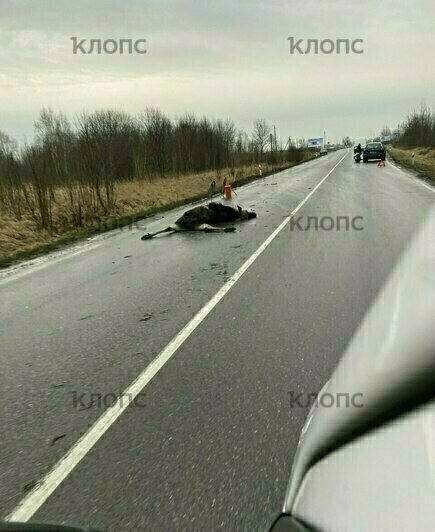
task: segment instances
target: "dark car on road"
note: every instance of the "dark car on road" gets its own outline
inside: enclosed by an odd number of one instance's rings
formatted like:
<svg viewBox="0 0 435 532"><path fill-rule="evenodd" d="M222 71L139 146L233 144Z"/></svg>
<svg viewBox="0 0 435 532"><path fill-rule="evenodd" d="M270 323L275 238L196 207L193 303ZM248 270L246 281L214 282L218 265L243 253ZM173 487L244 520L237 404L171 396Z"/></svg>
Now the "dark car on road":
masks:
<svg viewBox="0 0 435 532"><path fill-rule="evenodd" d="M380 160L385 161L386 153L384 146L381 142L371 142L366 145L363 151L363 162L365 163L369 161L370 159L375 160Z"/></svg>

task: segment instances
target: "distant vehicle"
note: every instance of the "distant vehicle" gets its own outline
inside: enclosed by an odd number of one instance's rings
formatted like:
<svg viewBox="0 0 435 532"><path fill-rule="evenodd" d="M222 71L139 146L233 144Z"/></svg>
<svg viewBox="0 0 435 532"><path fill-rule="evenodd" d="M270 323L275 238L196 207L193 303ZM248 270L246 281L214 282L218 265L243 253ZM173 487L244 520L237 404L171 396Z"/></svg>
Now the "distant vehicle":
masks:
<svg viewBox="0 0 435 532"><path fill-rule="evenodd" d="M320 149L319 154L319 156L327 155L328 153L328 151L326 147L322 146Z"/></svg>
<svg viewBox="0 0 435 532"><path fill-rule="evenodd" d="M369 142L363 151L363 162L365 163L371 160L379 160L385 161L386 156L386 152L384 147L381 142Z"/></svg>

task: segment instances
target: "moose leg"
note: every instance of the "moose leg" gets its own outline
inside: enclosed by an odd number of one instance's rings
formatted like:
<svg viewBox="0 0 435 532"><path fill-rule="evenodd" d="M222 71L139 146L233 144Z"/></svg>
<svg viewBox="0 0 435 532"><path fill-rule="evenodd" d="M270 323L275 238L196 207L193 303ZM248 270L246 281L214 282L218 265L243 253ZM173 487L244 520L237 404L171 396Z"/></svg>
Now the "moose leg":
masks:
<svg viewBox="0 0 435 532"><path fill-rule="evenodd" d="M178 227L173 226L169 226L165 229L161 230L154 233L149 233L141 237L141 240L145 240L150 239L159 234L172 232L170 233L176 232L179 230Z"/></svg>
<svg viewBox="0 0 435 532"><path fill-rule="evenodd" d="M215 227L208 224L202 224L195 229L198 230L206 232L231 232L236 231L236 227Z"/></svg>

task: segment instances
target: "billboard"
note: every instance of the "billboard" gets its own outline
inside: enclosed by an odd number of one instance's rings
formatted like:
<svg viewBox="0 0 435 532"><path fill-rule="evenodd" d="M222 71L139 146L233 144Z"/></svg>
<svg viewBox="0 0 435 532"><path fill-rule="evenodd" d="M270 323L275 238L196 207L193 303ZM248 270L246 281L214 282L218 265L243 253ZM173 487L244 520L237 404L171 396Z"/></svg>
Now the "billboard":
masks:
<svg viewBox="0 0 435 532"><path fill-rule="evenodd" d="M324 141L323 137L318 137L316 138L311 138L307 139L307 146L310 147L319 147L323 146Z"/></svg>

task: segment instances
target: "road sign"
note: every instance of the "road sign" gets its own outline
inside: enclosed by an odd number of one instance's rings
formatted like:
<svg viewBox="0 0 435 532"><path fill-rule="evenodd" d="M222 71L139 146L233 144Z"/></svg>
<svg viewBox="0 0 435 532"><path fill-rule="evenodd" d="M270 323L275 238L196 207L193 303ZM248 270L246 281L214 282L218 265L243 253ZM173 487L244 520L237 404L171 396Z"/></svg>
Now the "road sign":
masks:
<svg viewBox="0 0 435 532"><path fill-rule="evenodd" d="M315 138L311 138L307 139L307 146L310 147L319 147L323 146L324 142L324 141L323 137L319 137Z"/></svg>

